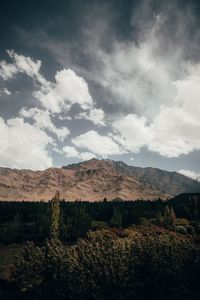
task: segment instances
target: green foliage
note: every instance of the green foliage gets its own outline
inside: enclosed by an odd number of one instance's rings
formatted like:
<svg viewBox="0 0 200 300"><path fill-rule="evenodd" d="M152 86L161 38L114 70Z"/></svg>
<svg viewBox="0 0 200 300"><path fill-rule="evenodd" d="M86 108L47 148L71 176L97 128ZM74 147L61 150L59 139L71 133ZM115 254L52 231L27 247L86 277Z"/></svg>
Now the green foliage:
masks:
<svg viewBox="0 0 200 300"><path fill-rule="evenodd" d="M11 280L18 288L23 294L31 295L31 297L35 297L39 299L44 296L51 299L56 299L65 294L64 289L65 275L67 270L66 261L66 253L63 248L63 247L57 239L53 239L51 240L47 240L44 247L38 247L33 245L35 244L28 242L26 245L21 255L16 258Z"/></svg>
<svg viewBox="0 0 200 300"><path fill-rule="evenodd" d="M68 226L66 222L65 221L63 212L62 209L60 214L59 229L59 235L61 240L66 240L68 237Z"/></svg>
<svg viewBox="0 0 200 300"><path fill-rule="evenodd" d="M58 238L59 236L60 218L60 205L59 192L56 192L56 193L53 199L51 200L50 205L50 234L49 232L50 238Z"/></svg>
<svg viewBox="0 0 200 300"><path fill-rule="evenodd" d="M10 222L1 226L0 236L0 240L7 244L14 242L21 242L22 238L22 230L21 217L18 213L14 216L13 221Z"/></svg>
<svg viewBox="0 0 200 300"><path fill-rule="evenodd" d="M30 299L71 299L75 300L98 299L138 300L149 299L176 299L189 300L198 299L200 294L198 278L200 277L200 250L198 245L199 241L200 225L198 218L188 221L182 211L175 208L179 218L176 218L173 208L168 206L168 202L156 201L147 201L125 202L119 201L109 202L105 201L97 203L79 202L74 203L59 201L59 194L50 203L0 203L0 240L8 243L14 241L35 240L37 247L32 242L26 245L20 257L16 259L12 275L12 281L21 293L20 300L24 296ZM198 205L194 203L194 207L190 207L191 218L198 217L196 213ZM71 246L63 246L59 240L59 236L64 241L77 242ZM89 232L90 228L96 232ZM46 237L51 237L45 242ZM180 232L186 235L176 234Z"/></svg>
<svg viewBox="0 0 200 300"><path fill-rule="evenodd" d="M176 217L174 211L172 207L169 207L168 204L165 208L163 216L163 220L162 222L163 224L166 228L171 230L175 230Z"/></svg>
<svg viewBox="0 0 200 300"><path fill-rule="evenodd" d="M113 215L109 222L110 226L113 227L118 227L118 228L122 227L122 216L120 211L119 208L115 207L114 208Z"/></svg>
<svg viewBox="0 0 200 300"><path fill-rule="evenodd" d="M47 207L45 211L42 210L41 212L37 214L34 226L35 228L35 233L34 240L39 242L43 242L49 234L50 223L49 214L49 207Z"/></svg>
<svg viewBox="0 0 200 300"><path fill-rule="evenodd" d="M156 224L158 225L162 225L163 223L163 217L161 213L161 211L157 211L159 212L156 214Z"/></svg>
<svg viewBox="0 0 200 300"><path fill-rule="evenodd" d="M56 199L47 203L43 202L0 202L0 242L7 244L14 242L18 242L33 241L38 244L42 245L47 237L51 238L58 237L63 241L71 242L85 236L90 229L94 230L104 228L107 226L121 228L127 228L132 225L139 224L145 220L145 226L150 227L155 224L170 230L175 230L174 225L182 225L187 227L191 224L195 229L196 234L200 233L199 225L198 224L199 220L195 219L189 220L185 219L185 210L179 209L176 203L170 202L164 202L160 200L156 201L105 201L92 203L86 202L72 202L58 201ZM184 202L184 206L187 204L191 211L195 210L199 203L193 203ZM198 215L196 213L192 213L191 218ZM173 209L175 209L178 218L176 218ZM168 205L169 203L173 204L173 208ZM195 225L192 225L193 221Z"/></svg>
<svg viewBox="0 0 200 300"><path fill-rule="evenodd" d="M123 242L114 238L111 234L100 232L96 232L94 233L89 233L86 239L79 241L75 249L76 263L74 278L75 278L74 287L74 291L79 299L107 299L108 295L110 299L122 299L131 280L132 272L129 268L129 261L131 260L130 253L130 243L124 240Z"/></svg>
<svg viewBox="0 0 200 300"><path fill-rule="evenodd" d="M190 223L187 219L183 218L176 218L176 225L179 226L179 225L182 226L187 226L185 227L189 226Z"/></svg>
<svg viewBox="0 0 200 300"><path fill-rule="evenodd" d="M68 233L70 235L71 239L75 240L79 238L79 237L83 237L88 232L91 227L91 220L90 216L86 213L84 207L82 207L78 202L74 208L72 217L69 217L67 221Z"/></svg>
<svg viewBox="0 0 200 300"><path fill-rule="evenodd" d="M177 226L176 227L176 232L179 233L183 234L187 234L187 228L185 226L179 225Z"/></svg>
<svg viewBox="0 0 200 300"><path fill-rule="evenodd" d="M195 230L193 226L187 226L187 233L191 235L194 235L195 234Z"/></svg>
<svg viewBox="0 0 200 300"><path fill-rule="evenodd" d="M200 234L200 222L196 221L192 221L194 222L191 222L191 225L194 227L195 231L196 234Z"/></svg>
<svg viewBox="0 0 200 300"><path fill-rule="evenodd" d="M151 225L151 221L146 218L140 218L139 224L147 226L150 226Z"/></svg>
<svg viewBox="0 0 200 300"><path fill-rule="evenodd" d="M40 285L42 281L42 277L44 261L44 252L43 248L35 247L33 243L28 242L24 248L21 256L16 257L14 269L14 271L12 275L12 280L18 287L22 292L34 292Z"/></svg>
<svg viewBox="0 0 200 300"><path fill-rule="evenodd" d="M91 224L91 229L94 230L108 229L109 227L107 223L102 221L92 221Z"/></svg>
<svg viewBox="0 0 200 300"><path fill-rule="evenodd" d="M26 245L21 257L16 261L12 279L22 292L30 295L34 299L68 299L79 299L83 300L90 299L117 299L121 300L138 299L167 299L197 299L200 294L198 279L200 272L200 249L189 243L176 238L167 234L157 235L136 236L132 241L125 238L116 238L113 234L102 231L100 232L90 232L85 239L80 239L75 246L67 247L63 247L58 240L51 240L46 242L45 246L41 248L35 247L31 244Z"/></svg>
<svg viewBox="0 0 200 300"><path fill-rule="evenodd" d="M138 289L143 291L142 299L192 299L196 297L196 289L199 291L196 280L195 287L191 285L191 280L194 284L197 273L193 273L191 272L199 270L200 265L199 254L199 249L195 249L191 244L184 242L166 234L159 236L150 235L144 238L138 239L134 245L132 251L134 258L135 256L136 277L142 279L139 283ZM193 260L196 260L198 266L197 269ZM193 287L195 290L194 295L192 291ZM190 296L187 296L189 292Z"/></svg>

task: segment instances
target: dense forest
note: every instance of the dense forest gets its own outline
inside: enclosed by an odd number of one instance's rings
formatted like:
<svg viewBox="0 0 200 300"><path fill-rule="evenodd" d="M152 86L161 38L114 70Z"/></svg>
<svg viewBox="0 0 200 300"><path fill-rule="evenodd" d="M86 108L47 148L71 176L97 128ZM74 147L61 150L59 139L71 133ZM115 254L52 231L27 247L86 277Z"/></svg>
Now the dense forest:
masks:
<svg viewBox="0 0 200 300"><path fill-rule="evenodd" d="M170 229L183 233L200 233L200 194L184 194L179 197L166 202L161 200L153 201L146 201L142 200L136 201L122 201L116 200L108 202L106 198L101 202L83 202L79 200L71 202L60 201L59 238L63 241L74 241L81 237L84 237L89 230L101 229L105 229L109 227L127 228L134 224L136 225L148 223L155 224ZM8 244L16 242L19 243L29 240L38 243L42 243L48 236L50 221L51 201L47 202L6 202L0 201L0 243ZM173 226L169 225L170 222L175 222ZM172 219L176 217L176 222Z"/></svg>
<svg viewBox="0 0 200 300"><path fill-rule="evenodd" d="M200 295L200 288L198 282L200 274L200 198L198 194L182 195L169 201L120 201L116 200L109 202L105 199L101 202L85 202L78 200L74 202L60 201L58 192L50 202L0 202L0 244L5 245L16 243L22 245L20 253L14 260L9 278L5 281L1 281L2 290L0 295L9 299L51 299L198 299Z"/></svg>

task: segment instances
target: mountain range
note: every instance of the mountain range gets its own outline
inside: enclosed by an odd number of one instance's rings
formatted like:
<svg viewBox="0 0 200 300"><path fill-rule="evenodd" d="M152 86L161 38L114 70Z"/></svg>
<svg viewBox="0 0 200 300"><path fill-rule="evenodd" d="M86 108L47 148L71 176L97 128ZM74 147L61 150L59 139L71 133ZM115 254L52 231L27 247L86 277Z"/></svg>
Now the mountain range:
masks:
<svg viewBox="0 0 200 300"><path fill-rule="evenodd" d="M121 161L91 159L91 160L58 168L52 168L42 171L22 170L6 168L0 168L0 200L36 200L50 200L58 189L62 199L69 200L73 200L80 199L90 201L97 201L102 200L106 197L109 200L118 199L127 200L148 199L152 200L160 198L165 199L171 198L181 193L195 192L200 192L200 183L190 178L175 172L171 172L150 167L145 168L130 166Z"/></svg>

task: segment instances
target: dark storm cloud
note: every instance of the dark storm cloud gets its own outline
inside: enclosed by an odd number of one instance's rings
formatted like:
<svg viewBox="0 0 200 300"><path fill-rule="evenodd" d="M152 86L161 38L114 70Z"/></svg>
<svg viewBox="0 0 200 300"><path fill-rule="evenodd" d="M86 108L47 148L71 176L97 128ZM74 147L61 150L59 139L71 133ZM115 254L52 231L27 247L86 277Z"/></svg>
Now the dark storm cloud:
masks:
<svg viewBox="0 0 200 300"><path fill-rule="evenodd" d="M190 21L190 27L185 26L184 30L186 37L190 36L192 40L197 30L194 23L198 20L187 20L195 15L199 20L200 6L199 1L163 1L148 1L150 0L143 1L117 0L113 1L71 0L66 1L60 0L58 4L56 1L33 1L29 2L21 0L22 1L4 1L1 5L0 18L1 51L14 46L19 47L21 42L19 38L16 34L16 30L23 30L29 33L33 33L39 31L44 32L55 41L68 41L83 44L85 41L84 29L98 29L100 35L102 29L101 42L101 47L108 50L112 45L112 40L116 38L123 40L136 39L151 26L156 14L169 12L168 19L164 24L165 33L172 43L176 41L176 27L185 24L178 24L179 20L179 15L184 13L186 25ZM23 50L30 46L27 42L27 45L23 45ZM192 8L193 14L189 14ZM75 49L77 51L82 49ZM30 39L30 45L32 44Z"/></svg>
<svg viewBox="0 0 200 300"><path fill-rule="evenodd" d="M116 106L115 98L109 90L104 88L101 83L99 78L104 71L103 67L102 58L96 53L100 50L106 54L111 53L116 42L127 43L132 43L139 46L149 33L155 21L156 16L164 17L157 32L157 36L160 42L158 51L158 55L166 58L170 58L175 48L181 48L181 58L185 58L191 60L199 60L199 35L198 26L199 5L198 1L82 1L65 1L59 5L55 5L55 1L50 1L49 5L43 3L40 7L37 3L32 7L25 7L19 15L14 13L11 23L13 29L13 35L17 36L17 39L12 37L14 45L18 45L17 49L22 50L24 54L28 53L42 60L44 73L47 77L51 78L52 74L60 67L70 68L76 71L88 81L91 94L96 100L108 113L129 112L131 106L118 103ZM23 1L19 3L23 6ZM95 74L99 75L95 79Z"/></svg>
<svg viewBox="0 0 200 300"><path fill-rule="evenodd" d="M18 53L36 60L42 60L41 72L48 81L55 82L55 73L64 68L73 70L88 83L90 93L97 108L103 109L109 118L108 127L94 128L101 134L106 136L108 131L112 131L112 122L124 117L129 114L137 114L138 118L143 117L147 119L145 127L143 120L137 119L144 130L149 130L148 126L159 112L161 105L174 105L173 93L168 89L170 84L185 77L187 63L193 67L200 61L200 34L199 27L200 1L164 1L148 0L144 1L118 0L109 1L85 0L59 1L11 1L1 4L0 15L1 59L9 60L5 51L12 48ZM23 74L19 74L13 81L6 83L6 88L12 91L12 96L4 95L1 99L1 117L6 118L16 117L21 107L31 108L35 106L40 107L40 103L36 101L32 94L35 90L34 83ZM178 158L166 158L148 150L144 141L139 141L140 145L144 144L139 153L133 155L135 158L134 163L142 166L149 165L171 169L179 169L183 168L197 171L194 161L197 161L198 154L183 155ZM61 120L54 116L54 123L57 127L66 126L71 132L70 139L91 130L91 122L81 120ZM137 64L141 54L145 69L153 60L157 65L150 76ZM54 157L55 164L64 164L64 158L57 152ZM80 108L74 105L71 110L71 115L77 115ZM128 162L131 154L124 154L123 158ZM68 138L68 145L72 146Z"/></svg>
<svg viewBox="0 0 200 300"><path fill-rule="evenodd" d="M1 24L0 29L2 58L6 49L13 49L36 59L41 59L43 63L42 68L46 77L52 80L56 70L63 67L73 69L86 79L89 83L91 94L102 106L108 113L128 112L131 107L118 103L117 106L109 89L103 88L98 77L95 81L93 73L101 71L102 65L101 59L95 53L100 49L106 53L112 53L114 42L132 42L139 46L142 39L148 34L150 29L155 21L155 16L164 14L165 18L157 33L163 47L159 47L159 55L170 56L179 42L178 46L183 48L184 55L191 60L199 59L199 36L198 25L200 5L198 1L129 1L118 0L112 1L85 1L75 0L73 1L59 1L59 5L54 1L37 1L31 2L27 5L27 1L12 1L6 4L2 5L0 13Z"/></svg>

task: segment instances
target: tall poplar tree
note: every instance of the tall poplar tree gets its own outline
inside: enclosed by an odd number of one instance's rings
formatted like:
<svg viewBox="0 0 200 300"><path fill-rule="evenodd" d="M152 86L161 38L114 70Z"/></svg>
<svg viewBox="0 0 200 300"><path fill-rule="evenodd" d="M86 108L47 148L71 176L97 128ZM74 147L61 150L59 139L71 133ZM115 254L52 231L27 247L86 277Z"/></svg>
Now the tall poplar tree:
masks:
<svg viewBox="0 0 200 300"><path fill-rule="evenodd" d="M51 239L57 239L59 238L59 234L60 216L60 193L57 191L54 196L50 203L50 230L49 234Z"/></svg>

